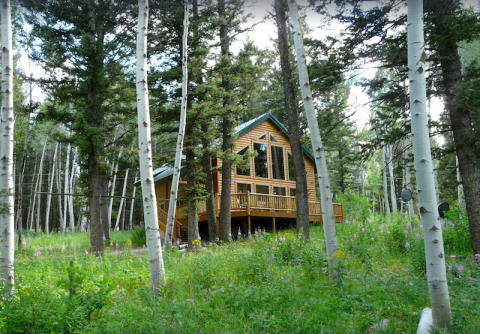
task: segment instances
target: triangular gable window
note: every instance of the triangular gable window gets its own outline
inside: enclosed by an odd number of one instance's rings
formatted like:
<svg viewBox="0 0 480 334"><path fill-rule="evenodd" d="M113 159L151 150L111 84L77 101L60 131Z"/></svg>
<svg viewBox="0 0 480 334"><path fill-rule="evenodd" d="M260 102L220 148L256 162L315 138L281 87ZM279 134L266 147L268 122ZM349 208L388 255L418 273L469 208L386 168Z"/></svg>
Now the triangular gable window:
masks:
<svg viewBox="0 0 480 334"><path fill-rule="evenodd" d="M265 134L263 135L258 139L261 140L265 140L266 142L267 138L266 134Z"/></svg>
<svg viewBox="0 0 480 334"><path fill-rule="evenodd" d="M278 142L273 135L270 135L270 141L273 142Z"/></svg>

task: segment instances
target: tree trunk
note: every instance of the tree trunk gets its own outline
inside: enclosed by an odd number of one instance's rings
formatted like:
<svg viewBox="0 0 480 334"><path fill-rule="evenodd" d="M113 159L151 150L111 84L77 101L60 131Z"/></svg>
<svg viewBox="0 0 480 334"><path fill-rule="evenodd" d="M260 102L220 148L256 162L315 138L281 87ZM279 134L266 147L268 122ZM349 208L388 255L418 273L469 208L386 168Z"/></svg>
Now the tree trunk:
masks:
<svg viewBox="0 0 480 334"><path fill-rule="evenodd" d="M472 127L473 122L471 118L470 111L455 104L456 92L458 86L463 82L460 58L458 52L458 46L451 36L452 32L448 31L445 35L446 37L438 40L440 61L442 70L446 108L449 113L456 151L459 162L460 173L463 180L463 187L465 195L465 201L471 235L473 254L480 254L480 156L477 151L478 143L475 138L478 138L478 130ZM452 15L449 11L449 7L447 1L439 1L439 4L435 6L436 14L441 16L441 23L446 27L450 26Z"/></svg>
<svg viewBox="0 0 480 334"><path fill-rule="evenodd" d="M132 194L132 199L130 209L129 226L128 228L129 230L133 229L133 219L134 207L135 195L137 187L134 186ZM138 171L135 175L134 181L136 181L138 177Z"/></svg>
<svg viewBox="0 0 480 334"><path fill-rule="evenodd" d="M71 144L68 144L67 149L67 153L65 166L64 177L64 202L63 217L62 224L63 234L64 236L67 224L67 220L69 205L68 206L69 200L69 195L66 195L70 193L69 184L70 179L69 176L70 160L70 156ZM75 231L71 231L72 234Z"/></svg>
<svg viewBox="0 0 480 334"><path fill-rule="evenodd" d="M187 185L188 210L187 212L188 224L188 238L189 250L193 250L195 245L193 244L194 240L199 240L198 218L197 209L196 193L194 189L196 188L196 177L195 158L195 154L193 146L191 143L187 144L188 148L186 151ZM193 134L189 128L194 125L187 125L186 137L190 139Z"/></svg>
<svg viewBox="0 0 480 334"><path fill-rule="evenodd" d="M57 194L56 198L58 198L59 208L59 214L60 218L59 223L60 228L59 228L62 235L62 236L65 235L65 231L66 225L64 225L64 221L62 205L62 197L60 194L62 193L61 182L61 143L59 146L59 155L57 160L57 164L56 183L58 196Z"/></svg>
<svg viewBox="0 0 480 334"><path fill-rule="evenodd" d="M137 98L139 145L140 175L141 182L146 235L147 248L150 267L151 289L158 294L161 285L165 283L165 273L160 238L157 207L154 181L152 165L152 144L150 128L150 116L148 100L147 67L147 39L148 17L148 0L139 0L139 10L137 34L136 65L136 84ZM187 2L185 2L186 10L187 13Z"/></svg>
<svg viewBox="0 0 480 334"><path fill-rule="evenodd" d="M323 145L314 108L313 99L310 86L306 61L306 54L303 42L303 37L298 12L298 7L295 0L287 0L290 12L296 54L300 88L302 95L305 111L311 136L317 170L318 183L320 190L322 209L322 214L330 276L335 279L336 273L335 267L338 265L338 258L333 256L338 252L333 206L333 202L329 177Z"/></svg>
<svg viewBox="0 0 480 334"><path fill-rule="evenodd" d="M288 42L288 36L285 13L284 0L275 0L275 16L277 25L279 50L282 73L282 79L285 98L285 104L289 127L291 149L295 172L297 207L297 217L296 222L297 230L297 234L303 233L306 241L310 238L309 212L308 197L308 189L306 169L302 146L300 141L301 135L298 104L297 103L293 73Z"/></svg>
<svg viewBox="0 0 480 334"><path fill-rule="evenodd" d="M34 169L31 180L30 194L29 199L28 210L26 222L27 226L26 226L28 230L32 230L33 228L33 219L31 219L33 215L34 205L35 207L35 201L37 189L36 190L37 185L37 181L38 175L37 176L38 160L38 154L35 154L35 164Z"/></svg>
<svg viewBox="0 0 480 334"><path fill-rule="evenodd" d="M58 147L59 143L56 143L54 154L51 164L51 168L49 178L49 188L47 196L46 210L45 221L45 231L48 236L50 232L49 220L51 203L53 189L53 185L55 180L55 170L57 155Z"/></svg>
<svg viewBox="0 0 480 334"><path fill-rule="evenodd" d="M394 161L394 148L393 144L388 146L387 147L387 154L388 152L387 162L389 171L390 181L390 189L391 197L392 209L392 213L396 213L398 211L397 209L396 188L395 184L394 165L393 167Z"/></svg>
<svg viewBox="0 0 480 334"><path fill-rule="evenodd" d="M458 158L456 155L456 176L458 184L457 189L458 196L458 200L459 204L463 207L465 207L464 195L462 178L460 172L460 168L458 167L459 165Z"/></svg>
<svg viewBox="0 0 480 334"><path fill-rule="evenodd" d="M231 91L231 80L228 74L222 73L222 87L224 91L223 106L226 111L222 121L222 176L221 197L219 223L219 239L223 241L229 241L231 237L231 194L232 172L233 161L232 156L234 154L233 150L234 138L234 122L233 117L228 111L232 103L232 99L229 95ZM230 61L230 39L228 35L228 20L226 17L226 6L224 0L218 0L218 11L220 19L220 44L222 61L229 67Z"/></svg>
<svg viewBox="0 0 480 334"><path fill-rule="evenodd" d="M382 173L383 183L384 201L386 212L386 219L390 221L390 211L388 195L388 188L386 172L387 167L386 158L386 150L385 146L383 147L382 148Z"/></svg>
<svg viewBox="0 0 480 334"><path fill-rule="evenodd" d="M415 166L421 216L423 227L426 259L427 277L433 316L433 325L440 327L449 327L452 319L446 273L442 232L435 194L435 190L431 152L428 127L428 115L426 111L425 56L425 47L423 31L423 0L407 0L408 8L408 63L410 87L410 99L412 134Z"/></svg>
<svg viewBox="0 0 480 334"><path fill-rule="evenodd" d="M413 185L411 179L410 162L408 158L409 154L407 148L406 148L408 144L406 140L405 142L404 160L405 170L405 175L406 177L405 182L406 180L405 188L409 189L412 193L413 195ZM411 220L414 213L414 206L413 204L414 200L412 195L412 199L407 203L407 207L409 218L409 220Z"/></svg>
<svg viewBox="0 0 480 334"><path fill-rule="evenodd" d="M13 93L14 89L13 82L13 58L12 35L11 10L10 0L1 0L1 14L2 34L1 38L2 44L2 73L1 126L0 162L2 170L1 181L1 211L0 220L1 242L1 279L6 288L5 289L7 295L13 292L14 286L14 272L13 268L14 262L14 194L13 161L14 139L14 126Z"/></svg>
<svg viewBox="0 0 480 334"><path fill-rule="evenodd" d="M70 227L71 233L74 233L75 229L74 207L73 202L74 197L73 194L75 193L74 184L75 170L77 158L77 156L74 151L72 149L72 153L74 156L72 163L72 167L70 177L69 186L69 190L72 195L68 196L68 201L70 217L69 216L70 223Z"/></svg>
<svg viewBox="0 0 480 334"><path fill-rule="evenodd" d="M115 192L116 179L118 171L119 165L120 160L123 152L123 147L121 147L115 165L113 177L111 184L110 193L109 205L108 210L108 224L110 229L111 227L111 220L112 216L113 204Z"/></svg>
<svg viewBox="0 0 480 334"><path fill-rule="evenodd" d="M45 155L45 151L48 137L46 135L44 142L41 159L40 162L38 178L37 182L38 186L38 193L39 191L37 206L35 230L38 235L40 232L40 222L41 200L42 184L42 180L43 174L42 176L43 166L43 160ZM46 232L47 234L48 236L48 232Z"/></svg>
<svg viewBox="0 0 480 334"><path fill-rule="evenodd" d="M122 193L122 195L119 207L117 216L114 230L118 230L116 229L119 228L120 219L122 215L122 210L125 200L126 191L129 169L127 169L125 175L124 183Z"/></svg>
<svg viewBox="0 0 480 334"><path fill-rule="evenodd" d="M183 24L182 51L182 95L180 115L179 128L176 147L176 152L170 197L167 220L164 244L168 248L172 242L173 236L173 231L175 219L176 205L178 197L178 187L181 175L181 164L185 131L187 107L188 83L187 54L188 30L188 26L189 22L188 17L188 3L185 1L184 20Z"/></svg>

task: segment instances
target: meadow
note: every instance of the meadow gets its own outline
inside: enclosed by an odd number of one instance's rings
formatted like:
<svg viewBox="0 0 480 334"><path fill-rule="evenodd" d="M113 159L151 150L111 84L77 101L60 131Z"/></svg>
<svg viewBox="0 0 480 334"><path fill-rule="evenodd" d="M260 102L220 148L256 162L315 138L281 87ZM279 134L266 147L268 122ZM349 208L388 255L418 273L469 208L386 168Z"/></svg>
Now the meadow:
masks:
<svg viewBox="0 0 480 334"><path fill-rule="evenodd" d="M113 232L102 259L88 253L89 234L37 236L31 233L25 239L24 251L16 255L16 286L14 298L2 300L0 306L0 333L365 333L373 325L385 319L389 319L388 333L415 333L422 308L429 305L421 225L418 221L403 220L398 217L388 224L380 217L360 223L353 220L336 226L340 251L335 255L340 259L338 280L332 284L328 276L322 226L312 226L312 238L307 244L299 239L293 230L270 233L256 231L253 238L205 247L198 245L194 252L184 252L174 249L165 254L166 283L159 296L153 296L149 289L149 271L147 255L132 256L132 247L142 247L142 231ZM480 327L480 260L472 257L466 220L454 216L444 224L448 276L454 325L452 333L476 333Z"/></svg>

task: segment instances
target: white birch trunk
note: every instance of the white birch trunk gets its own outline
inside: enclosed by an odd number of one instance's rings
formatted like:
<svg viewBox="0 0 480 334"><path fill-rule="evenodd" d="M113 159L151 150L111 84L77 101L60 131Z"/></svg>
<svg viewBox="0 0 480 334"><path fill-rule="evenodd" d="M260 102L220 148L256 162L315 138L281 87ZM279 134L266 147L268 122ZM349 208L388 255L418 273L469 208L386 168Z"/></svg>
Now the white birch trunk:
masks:
<svg viewBox="0 0 480 334"><path fill-rule="evenodd" d="M423 30L423 0L407 0L408 10L408 63L410 87L410 102L413 145L417 184L419 195L419 203L424 235L427 275L434 326L443 327L450 326L452 318L445 264L445 258L442 233L435 194L435 190L431 152L428 127L428 116L426 110L425 55L425 46Z"/></svg>
<svg viewBox="0 0 480 334"><path fill-rule="evenodd" d="M159 231L158 216L154 181L152 163L152 145L150 127L150 116L148 98L147 71L147 38L148 16L148 0L139 0L139 11L137 35L136 66L136 84L137 98L139 146L140 174L146 234L146 241L150 267L151 283L151 288L154 292L158 292L161 285L165 283L165 272Z"/></svg>
<svg viewBox="0 0 480 334"><path fill-rule="evenodd" d="M57 191L58 195L57 196L59 204L60 231L62 235L65 235L65 231L66 225L64 225L62 202L62 197L60 194L62 193L61 180L61 154L62 146L60 143L59 148L57 162L57 166L56 181Z"/></svg>
<svg viewBox="0 0 480 334"><path fill-rule="evenodd" d="M108 220L109 228L111 228L111 221L112 215L113 205L115 190L116 179L118 171L119 166L119 162L122 156L123 152L123 147L121 147L118 155L117 160L114 171L114 173L111 186L110 198L108 210Z"/></svg>
<svg viewBox="0 0 480 334"><path fill-rule="evenodd" d="M303 35L301 30L296 0L287 0L290 13L290 18L292 26L292 32L294 40L300 87L312 142L317 170L317 174L320 191L323 222L330 275L335 276L335 269L338 259L332 255L338 252L333 206L333 201L328 171L324 151L323 145L319 129L318 122L314 108L307 67L305 50L303 42Z"/></svg>
<svg viewBox="0 0 480 334"><path fill-rule="evenodd" d="M51 201L55 174L55 169L57 154L58 147L58 143L56 143L52 164L51 172L49 176L49 188L47 196L46 210L45 223L45 231L48 236L50 232L49 225L49 218Z"/></svg>
<svg viewBox="0 0 480 334"><path fill-rule="evenodd" d="M176 152L170 197L164 243L167 248L171 244L173 237L173 231L175 219L176 206L178 193L178 187L180 179L181 169L181 163L183 148L183 144L185 132L187 105L188 74L187 65L187 49L188 27L189 22L188 13L188 3L186 0L185 5L183 26L184 28L182 40L182 95L180 117L178 137L177 138Z"/></svg>
<svg viewBox="0 0 480 334"><path fill-rule="evenodd" d="M1 24L2 32L1 36L2 44L2 91L1 114L1 143L0 154L1 176L1 207L2 213L0 217L1 249L1 281L6 287L7 294L11 293L14 288L14 249L15 245L14 238L14 181L13 160L14 138L13 81L13 58L12 35L11 8L10 0L1 0Z"/></svg>
<svg viewBox="0 0 480 334"><path fill-rule="evenodd" d="M383 147L382 148L382 173L383 183L384 201L386 212L386 219L390 221L390 209L388 195L388 188L386 171L387 167L386 158L386 150L385 146Z"/></svg>
<svg viewBox="0 0 480 334"><path fill-rule="evenodd" d="M392 206L392 213L396 213L398 211L397 208L396 188L395 185L394 168L393 164L394 152L394 148L393 144L387 146L388 157L387 159L389 172L390 180L390 191Z"/></svg>
<svg viewBox="0 0 480 334"><path fill-rule="evenodd" d="M34 201L36 193L37 181L37 177L38 177L37 173L38 163L38 154L36 154L34 171L33 173L32 184L30 188L31 190L31 194L29 198L28 212L26 221L28 230L32 230L33 228L33 220L31 219L33 211L33 209L35 205L35 201Z"/></svg>
<svg viewBox="0 0 480 334"><path fill-rule="evenodd" d="M462 179L460 172L458 158L456 155L456 174L458 185L457 189L458 195L458 201L461 206L461 207L465 207L464 195Z"/></svg>
<svg viewBox="0 0 480 334"><path fill-rule="evenodd" d="M79 230L81 232L86 232L87 230L87 223L88 219L86 215L85 216L85 212L88 212L89 210L87 206L83 206L81 209L81 214Z"/></svg>
<svg viewBox="0 0 480 334"><path fill-rule="evenodd" d="M129 229L130 231L133 227L133 217L134 207L135 195L137 187L134 186L132 194L132 198L130 210L129 225ZM135 176L134 180L136 183L136 181L138 177L138 171Z"/></svg>
<svg viewBox="0 0 480 334"><path fill-rule="evenodd" d="M63 218L62 222L63 232L63 236L65 233L67 222L67 218L69 206L68 204L69 202L69 195L66 195L70 193L69 184L70 179L69 176L70 160L70 156L71 144L68 144L67 149L66 163L65 167L64 184L64 203ZM69 231L72 233L75 231Z"/></svg>
<svg viewBox="0 0 480 334"><path fill-rule="evenodd" d="M74 156L72 163L72 167L70 176L69 185L69 191L72 195L69 195L68 198L69 211L70 217L69 215L70 227L71 233L74 233L75 229L75 225L74 208L73 203L74 195L73 197L74 191L74 181L77 156L74 150L75 149L72 149L72 153Z"/></svg>
<svg viewBox="0 0 480 334"><path fill-rule="evenodd" d="M45 139L40 162L38 178L37 182L38 186L38 192L40 192L38 195L37 209L36 216L36 220L35 229L37 234L40 233L40 221L41 201L41 194L40 194L42 191L43 163L47 141L48 136ZM36 189L36 194L34 195L37 195L37 191Z"/></svg>
<svg viewBox="0 0 480 334"><path fill-rule="evenodd" d="M124 204L126 192L127 183L129 171L129 169L127 169L125 175L124 183L122 193L122 195L119 207L114 230L117 230L119 227L120 219L122 215L122 209Z"/></svg>
<svg viewBox="0 0 480 334"><path fill-rule="evenodd" d="M411 181L410 162L408 159L408 155L409 149L407 149L408 144L408 140L406 139L405 138L404 144L404 148L403 157L404 161L405 177L405 183L404 188L409 190L412 191L412 195L413 193L413 186ZM407 209L409 220L411 221L414 212L413 201L413 197L411 200L407 202Z"/></svg>

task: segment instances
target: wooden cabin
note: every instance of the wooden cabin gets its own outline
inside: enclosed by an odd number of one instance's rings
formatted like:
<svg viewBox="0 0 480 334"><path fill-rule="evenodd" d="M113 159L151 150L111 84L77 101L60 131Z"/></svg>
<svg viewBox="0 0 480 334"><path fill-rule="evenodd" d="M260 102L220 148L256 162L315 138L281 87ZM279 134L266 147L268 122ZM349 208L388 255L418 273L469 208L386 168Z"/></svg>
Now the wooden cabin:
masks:
<svg viewBox="0 0 480 334"><path fill-rule="evenodd" d="M249 168L245 169L234 167L232 171L231 200L232 233L236 235L238 230L244 235L258 227L274 231L278 228L293 227L296 217L296 187L288 130L269 112L236 127L235 131L237 136L236 147L238 154L243 155L248 151L257 151L257 156L250 159ZM158 206L160 230L164 233L169 202L168 201L172 182L173 168L165 166L154 171L154 176ZM315 177L315 167L313 155L304 147L304 157L306 166L309 198L310 216L310 221L322 221L321 203L316 200ZM186 180L181 180L179 188L179 200L176 212L176 222L174 231L176 238L185 235L184 229L187 224L187 205L180 188L186 185ZM206 208L204 203L198 203L199 228L202 238L208 235ZM219 216L222 174L218 172L213 175L217 220ZM335 222L344 222L344 209L343 204L334 204ZM213 159L213 167L219 167L222 163L220 159Z"/></svg>

